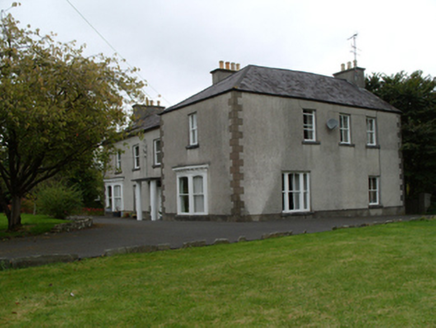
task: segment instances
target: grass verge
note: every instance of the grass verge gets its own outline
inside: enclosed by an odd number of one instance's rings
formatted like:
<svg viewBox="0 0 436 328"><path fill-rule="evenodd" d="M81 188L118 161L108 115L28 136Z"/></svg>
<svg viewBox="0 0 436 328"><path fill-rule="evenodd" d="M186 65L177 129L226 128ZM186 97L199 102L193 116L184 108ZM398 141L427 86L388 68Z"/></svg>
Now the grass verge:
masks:
<svg viewBox="0 0 436 328"><path fill-rule="evenodd" d="M436 304L436 220L425 220L293 236L252 242L142 254L134 254L86 260L78 262L0 272L0 326L89 327L97 326L136 327L301 327L427 327L436 326L434 311Z"/></svg>
<svg viewBox="0 0 436 328"><path fill-rule="evenodd" d="M22 222L22 227L17 231L11 232L7 231L8 225L7 217L2 213L0 216L0 240L9 238L26 236L42 234L51 230L55 225L67 222L64 220L58 220L46 215L21 214Z"/></svg>

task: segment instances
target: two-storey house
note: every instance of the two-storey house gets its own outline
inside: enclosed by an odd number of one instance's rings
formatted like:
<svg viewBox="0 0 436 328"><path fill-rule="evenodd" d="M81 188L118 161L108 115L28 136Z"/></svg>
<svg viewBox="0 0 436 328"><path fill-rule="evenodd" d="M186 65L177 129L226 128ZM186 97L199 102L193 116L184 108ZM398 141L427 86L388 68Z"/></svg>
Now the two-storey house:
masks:
<svg viewBox="0 0 436 328"><path fill-rule="evenodd" d="M342 69L332 77L303 72L249 65L239 70L238 66L220 63L220 68L211 72L213 84L208 88L174 106L151 113L148 106L144 112L154 123L146 127L137 126L142 136L134 135L118 145L122 151L114 159L114 171L105 176L107 209L138 212L138 219L147 218L169 220L201 220L252 221L280 219L295 215L318 216L347 215L390 215L404 213L400 123L400 111L364 89L364 69L355 66Z"/></svg>
<svg viewBox="0 0 436 328"><path fill-rule="evenodd" d="M192 219L247 221L278 219L293 215L369 215L398 214L403 212L403 195L400 123L400 111L364 89L363 69L350 66L331 77L303 72L249 65L239 71L222 66L212 72L214 85L163 112L161 124L162 166L162 198L163 220Z"/></svg>

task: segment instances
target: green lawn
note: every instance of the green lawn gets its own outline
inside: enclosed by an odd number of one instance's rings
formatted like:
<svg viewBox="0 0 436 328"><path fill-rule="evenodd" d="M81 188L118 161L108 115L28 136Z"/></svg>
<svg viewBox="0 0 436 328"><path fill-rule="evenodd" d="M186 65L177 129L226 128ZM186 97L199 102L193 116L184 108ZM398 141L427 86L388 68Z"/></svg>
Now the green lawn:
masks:
<svg viewBox="0 0 436 328"><path fill-rule="evenodd" d="M0 215L0 240L7 238L14 237L34 235L42 234L51 230L55 225L66 222L65 220L58 220L46 215L21 214L23 227L19 231L13 232L7 232L8 224L6 216L2 212Z"/></svg>
<svg viewBox="0 0 436 328"><path fill-rule="evenodd" d="M425 220L301 235L243 243L142 254L133 254L85 260L80 262L0 272L0 326L33 327L232 327L436 327L436 220Z"/></svg>

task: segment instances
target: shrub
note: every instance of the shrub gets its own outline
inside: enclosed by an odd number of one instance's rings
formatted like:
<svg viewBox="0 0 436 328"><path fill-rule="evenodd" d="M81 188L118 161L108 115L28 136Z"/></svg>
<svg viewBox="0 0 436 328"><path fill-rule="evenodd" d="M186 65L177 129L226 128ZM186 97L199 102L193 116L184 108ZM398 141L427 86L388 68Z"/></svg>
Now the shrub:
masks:
<svg viewBox="0 0 436 328"><path fill-rule="evenodd" d="M61 182L52 182L49 184L45 185L40 188L36 195L37 201L37 208L39 213L50 215L58 219L64 219L68 216L75 214L79 214L81 212L83 205L81 192L76 188L67 186Z"/></svg>

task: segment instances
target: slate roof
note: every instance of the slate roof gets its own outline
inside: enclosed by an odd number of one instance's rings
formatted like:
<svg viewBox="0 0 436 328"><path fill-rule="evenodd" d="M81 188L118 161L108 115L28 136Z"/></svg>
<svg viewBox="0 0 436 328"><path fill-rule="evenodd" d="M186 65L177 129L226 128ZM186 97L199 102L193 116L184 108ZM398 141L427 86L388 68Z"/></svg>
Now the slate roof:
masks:
<svg viewBox="0 0 436 328"><path fill-rule="evenodd" d="M129 135L133 135L138 132L143 131L147 131L156 128L160 126L160 115L164 111L164 107L139 105L134 105L134 120L126 131Z"/></svg>
<svg viewBox="0 0 436 328"><path fill-rule="evenodd" d="M249 65L238 71L221 81L185 100L177 104L166 109L163 114L222 94L234 90L252 93L293 98L310 100L348 106L392 112L400 112L399 110L379 98L365 89L357 87L345 80L327 76L304 72L258 66L253 65Z"/></svg>

